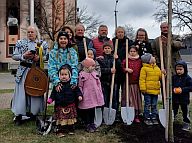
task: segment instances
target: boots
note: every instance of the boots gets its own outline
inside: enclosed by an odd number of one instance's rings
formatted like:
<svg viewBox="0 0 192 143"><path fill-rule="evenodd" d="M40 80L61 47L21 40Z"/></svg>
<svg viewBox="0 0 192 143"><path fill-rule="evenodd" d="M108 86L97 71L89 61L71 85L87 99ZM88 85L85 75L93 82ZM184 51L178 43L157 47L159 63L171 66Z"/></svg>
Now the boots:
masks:
<svg viewBox="0 0 192 143"><path fill-rule="evenodd" d="M15 117L14 122L16 126L18 126L22 124L22 115L19 115Z"/></svg>
<svg viewBox="0 0 192 143"><path fill-rule="evenodd" d="M190 128L190 123L188 123L184 122L183 125L183 126L182 130L186 131L190 131L191 127Z"/></svg>

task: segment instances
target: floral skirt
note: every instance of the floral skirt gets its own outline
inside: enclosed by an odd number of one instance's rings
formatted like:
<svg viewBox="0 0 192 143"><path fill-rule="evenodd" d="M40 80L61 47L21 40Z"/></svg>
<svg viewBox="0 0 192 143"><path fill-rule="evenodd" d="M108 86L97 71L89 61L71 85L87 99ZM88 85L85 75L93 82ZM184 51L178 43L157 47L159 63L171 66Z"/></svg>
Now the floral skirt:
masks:
<svg viewBox="0 0 192 143"><path fill-rule="evenodd" d="M72 125L77 122L77 113L75 104L71 104L65 107L60 106L56 107L54 116L56 120L56 124L59 125L63 125L61 126L66 125Z"/></svg>

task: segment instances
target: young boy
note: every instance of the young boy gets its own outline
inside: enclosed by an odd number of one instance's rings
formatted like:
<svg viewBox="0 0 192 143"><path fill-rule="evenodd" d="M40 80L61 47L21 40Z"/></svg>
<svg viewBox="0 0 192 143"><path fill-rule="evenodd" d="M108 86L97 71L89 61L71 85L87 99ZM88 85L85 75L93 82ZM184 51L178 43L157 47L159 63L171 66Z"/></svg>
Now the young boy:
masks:
<svg viewBox="0 0 192 143"><path fill-rule="evenodd" d="M183 61L178 61L175 66L176 75L173 75L172 78L172 83L173 95L172 99L173 103L174 116L175 118L178 112L179 106L180 106L182 111L183 117L183 130L188 131L190 130L190 121L188 117L187 118L188 112L188 106L190 103L190 93L192 90L192 78L188 75L187 64Z"/></svg>
<svg viewBox="0 0 192 143"><path fill-rule="evenodd" d="M157 108L158 94L160 94L160 88L161 72L160 68L156 65L156 62L155 57L148 53L147 53L142 56L141 55L142 64L143 62L143 67L141 68L139 82L140 89L142 93L144 96L144 115L145 121L144 119L145 124L149 125L158 124L158 120L157 119L158 115Z"/></svg>
<svg viewBox="0 0 192 143"><path fill-rule="evenodd" d="M121 64L119 60L116 60L116 64L115 68L113 68L114 55L112 53L112 45L111 45L108 43L104 43L103 48L103 58L99 58L98 61L99 65L100 63L101 71L101 81L103 93L104 95L105 107L109 107L109 103L110 93L111 88L112 74L116 72L116 71L121 69ZM115 94L113 95L112 108L117 110L118 108L118 106L119 98L115 96ZM114 91L116 86L116 81L114 84ZM115 57L116 59L118 58L116 54ZM117 80L115 77L115 81Z"/></svg>

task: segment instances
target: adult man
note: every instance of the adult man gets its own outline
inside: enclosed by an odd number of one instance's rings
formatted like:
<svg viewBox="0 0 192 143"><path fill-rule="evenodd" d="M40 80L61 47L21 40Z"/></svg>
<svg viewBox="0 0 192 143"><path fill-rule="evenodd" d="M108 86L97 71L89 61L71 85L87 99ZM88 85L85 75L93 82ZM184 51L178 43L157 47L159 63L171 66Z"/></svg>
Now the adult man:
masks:
<svg viewBox="0 0 192 143"><path fill-rule="evenodd" d="M153 55L155 56L156 60L158 66L161 67L160 64L160 45L159 41L162 41L163 57L164 64L164 68L166 71L167 63L167 50L168 34L168 24L167 22L163 22L160 26L161 32L161 36L158 37L153 41L152 46ZM171 63L172 61L171 65L175 65L176 61L181 60L181 57L179 51L182 47L183 49L183 44L179 36L175 35L172 35L171 48ZM172 73L175 73L174 68L173 66L172 69Z"/></svg>
<svg viewBox="0 0 192 143"><path fill-rule="evenodd" d="M24 83L25 83L27 73L31 67L33 62L39 63L39 61L41 66L43 64L42 63L47 57L48 46L46 42L44 41L38 41L37 38L37 28L34 26L29 26L27 29L27 40L26 38L17 41L14 52L12 58L17 61L20 61L20 65L18 67L15 82L16 80L16 84L12 103L11 111L16 115L15 120L14 118L15 125L20 125L22 122L22 115L27 115L27 114L34 118L39 112L43 111L44 101L42 96L34 97L36 96L30 96L25 93ZM41 45L42 49L37 49L37 42L41 42ZM37 54L36 50L37 51L41 51L41 54Z"/></svg>
<svg viewBox="0 0 192 143"><path fill-rule="evenodd" d="M96 50L96 57L102 56L103 54L103 44L107 42L109 42L110 45L113 45L112 40L111 42L110 38L107 37L108 33L108 27L105 25L100 25L98 31L98 37L94 38L93 41L93 46Z"/></svg>
<svg viewBox="0 0 192 143"><path fill-rule="evenodd" d="M86 58L84 45L83 40L84 37L86 40L86 45L90 47L88 48L92 48L93 45L92 40L84 36L85 31L85 27L81 24L77 24L75 28L75 38L76 44L78 48L79 63L80 62L82 61Z"/></svg>

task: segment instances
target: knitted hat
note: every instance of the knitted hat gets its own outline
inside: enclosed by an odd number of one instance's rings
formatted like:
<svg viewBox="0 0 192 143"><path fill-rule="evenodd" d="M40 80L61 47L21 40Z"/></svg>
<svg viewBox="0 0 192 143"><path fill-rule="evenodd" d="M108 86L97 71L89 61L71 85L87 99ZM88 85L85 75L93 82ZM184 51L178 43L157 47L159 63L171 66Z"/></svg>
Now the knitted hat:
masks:
<svg viewBox="0 0 192 143"><path fill-rule="evenodd" d="M82 61L82 65L87 68L91 66L94 66L95 65L95 61L94 60L90 58L87 58Z"/></svg>
<svg viewBox="0 0 192 143"><path fill-rule="evenodd" d="M145 54L141 56L141 59L143 63L149 63L152 56L150 53L145 53Z"/></svg>
<svg viewBox="0 0 192 143"><path fill-rule="evenodd" d="M67 38L69 42L69 36L66 32L62 31L61 31L58 33L57 42L61 36L63 36L67 37Z"/></svg>

